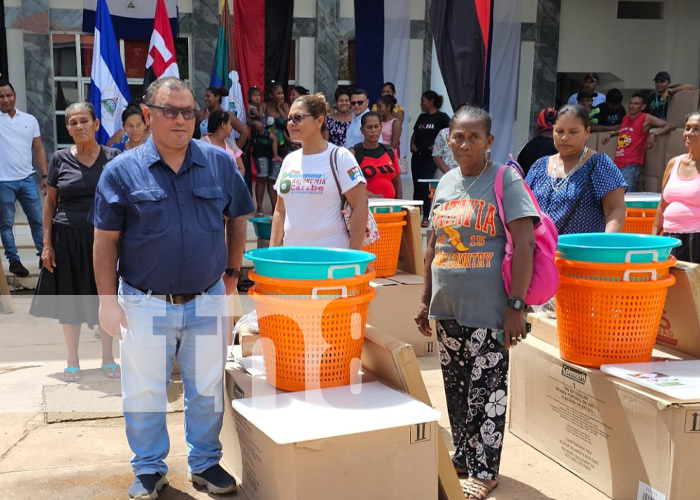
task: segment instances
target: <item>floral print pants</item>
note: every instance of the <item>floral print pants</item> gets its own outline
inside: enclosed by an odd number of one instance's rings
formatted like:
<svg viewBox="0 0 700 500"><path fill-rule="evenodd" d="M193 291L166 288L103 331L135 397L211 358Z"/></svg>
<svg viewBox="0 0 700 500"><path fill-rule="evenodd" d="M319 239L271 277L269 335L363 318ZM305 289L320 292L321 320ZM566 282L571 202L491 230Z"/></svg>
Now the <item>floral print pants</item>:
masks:
<svg viewBox="0 0 700 500"><path fill-rule="evenodd" d="M452 320L437 321L438 345L453 440L456 450L452 460L456 467L467 469L470 475L486 480L497 480L505 428L509 353L497 337L504 335L502 330L465 327Z"/></svg>

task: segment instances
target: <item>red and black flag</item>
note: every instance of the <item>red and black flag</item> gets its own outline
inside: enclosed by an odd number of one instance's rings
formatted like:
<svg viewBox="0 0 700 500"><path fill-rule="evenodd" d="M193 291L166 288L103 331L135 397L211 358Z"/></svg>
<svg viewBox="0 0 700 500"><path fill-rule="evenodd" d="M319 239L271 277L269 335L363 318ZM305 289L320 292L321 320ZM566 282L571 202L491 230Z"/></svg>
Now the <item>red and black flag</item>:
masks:
<svg viewBox="0 0 700 500"><path fill-rule="evenodd" d="M168 13L164 0L157 0L154 25L149 47L143 86L143 95L150 84L158 78L169 76L179 77L179 69L177 63L175 48L171 27L168 17Z"/></svg>
<svg viewBox="0 0 700 500"><path fill-rule="evenodd" d="M451 104L454 109L464 103L483 107L488 109L490 89L489 74L490 68L491 40L493 24L493 0L433 0L430 12L430 23L436 48L436 55Z"/></svg>
<svg viewBox="0 0 700 500"><path fill-rule="evenodd" d="M294 5L293 0L234 0L234 28L236 69L239 73L243 94L247 95L248 87L257 86L264 92L264 87L272 81L279 83L287 90L290 54L292 41L293 9Z"/></svg>

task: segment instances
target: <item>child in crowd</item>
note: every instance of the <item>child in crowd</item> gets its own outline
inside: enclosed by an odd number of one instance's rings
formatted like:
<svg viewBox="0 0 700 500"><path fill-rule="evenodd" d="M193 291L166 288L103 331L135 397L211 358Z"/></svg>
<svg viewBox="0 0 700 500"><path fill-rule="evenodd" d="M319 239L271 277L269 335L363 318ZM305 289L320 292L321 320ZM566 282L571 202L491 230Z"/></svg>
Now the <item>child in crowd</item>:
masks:
<svg viewBox="0 0 700 500"><path fill-rule="evenodd" d="M279 156L278 149L278 138L276 134L271 134L267 127L274 126L274 118L266 114L266 103L262 102L262 95L261 91L257 86L249 87L248 94L248 103L249 105L248 114L252 127L253 135L266 141L269 140L271 143L273 157L272 162L281 162L284 160Z"/></svg>

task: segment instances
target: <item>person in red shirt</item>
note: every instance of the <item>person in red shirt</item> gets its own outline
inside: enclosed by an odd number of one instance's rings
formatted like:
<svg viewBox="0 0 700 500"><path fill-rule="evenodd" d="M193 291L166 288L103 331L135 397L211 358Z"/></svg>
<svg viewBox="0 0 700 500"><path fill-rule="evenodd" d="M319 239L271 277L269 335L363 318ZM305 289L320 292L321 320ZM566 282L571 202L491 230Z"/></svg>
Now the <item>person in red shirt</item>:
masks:
<svg viewBox="0 0 700 500"><path fill-rule="evenodd" d="M640 93L634 93L630 99L628 105L628 113L623 119L618 130L610 132L608 136L602 137L602 143L607 144L611 137L618 135L617 146L614 161L628 185L628 192L636 192L636 185L645 157L646 150L653 148L657 136L666 134L676 128L673 123L668 123L645 112L646 100L644 95ZM652 130L651 127L660 127Z"/></svg>
<svg viewBox="0 0 700 500"><path fill-rule="evenodd" d="M354 145L350 150L354 155L360 167L367 182L367 191L373 195L386 198L401 199L402 195L402 186L400 176L398 159L395 150L379 142L382 130L381 119L377 112L369 112L362 116L360 129L364 139L361 143Z"/></svg>

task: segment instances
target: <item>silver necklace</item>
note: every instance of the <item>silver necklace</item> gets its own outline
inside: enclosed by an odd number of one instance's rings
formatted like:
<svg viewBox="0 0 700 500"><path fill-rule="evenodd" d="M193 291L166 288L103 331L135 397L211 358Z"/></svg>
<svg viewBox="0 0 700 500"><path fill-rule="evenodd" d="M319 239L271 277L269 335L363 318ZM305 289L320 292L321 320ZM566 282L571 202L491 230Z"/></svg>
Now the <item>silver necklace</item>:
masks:
<svg viewBox="0 0 700 500"><path fill-rule="evenodd" d="M483 168L476 178L465 188L463 188L463 191L466 192L474 185L485 171L490 165L490 162L486 161ZM463 178L466 176L462 176L462 180L461 184L463 185L464 181ZM457 191L459 191L459 189L457 186Z"/></svg>
<svg viewBox="0 0 700 500"><path fill-rule="evenodd" d="M551 185L553 190L558 193L561 189L567 185L570 178L580 167L588 151L588 147L584 146L583 150L576 165L562 178L557 178L555 174L556 170L556 165L553 167L552 172L549 176ZM559 153L557 155L557 162L561 164L564 168L563 162Z"/></svg>

